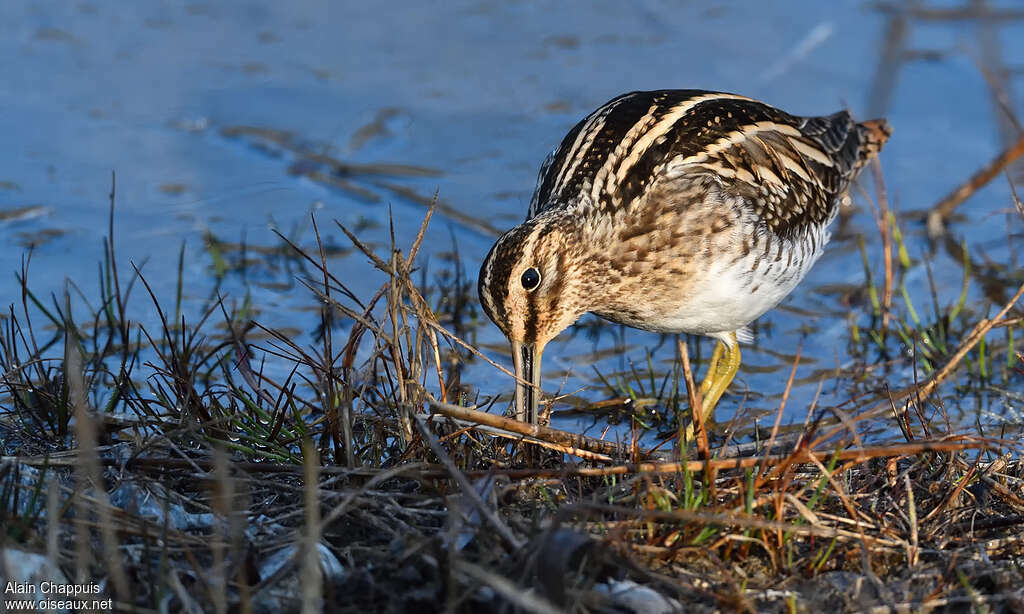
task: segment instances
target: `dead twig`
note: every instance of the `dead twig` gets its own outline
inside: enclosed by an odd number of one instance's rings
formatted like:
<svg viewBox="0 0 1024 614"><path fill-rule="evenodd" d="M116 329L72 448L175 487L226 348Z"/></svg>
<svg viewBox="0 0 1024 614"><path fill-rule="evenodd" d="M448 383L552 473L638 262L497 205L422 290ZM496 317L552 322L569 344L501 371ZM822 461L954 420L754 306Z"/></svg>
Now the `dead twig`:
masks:
<svg viewBox="0 0 1024 614"><path fill-rule="evenodd" d="M684 337L678 337L677 343L683 370L684 380L689 404L691 408L693 436L695 437L699 453L702 458L710 458L709 446L705 423L705 418L703 414L702 397L697 392L686 344ZM680 426L680 446L686 445L683 436L686 432Z"/></svg>
<svg viewBox="0 0 1024 614"><path fill-rule="evenodd" d="M718 471L750 468L763 463L768 466L784 463L793 464L806 462L835 454L837 460L854 460L861 462L874 458L914 455L933 452L951 452L969 449L998 449L998 442L964 437L953 440L925 441L886 446L870 446L833 452L802 449L790 454L672 462L654 462L630 463L606 467L565 467L558 469L494 469L487 471L471 471L464 474L470 477L479 477L491 473L505 475L512 479L541 478L591 477L647 473L666 474L689 472Z"/></svg>
<svg viewBox="0 0 1024 614"><path fill-rule="evenodd" d="M429 404L433 412L450 417L496 428L523 436L568 447L584 449L619 458L625 457L628 451L625 447L612 442L595 439L579 434L559 430L537 424L532 424L472 409L431 400Z"/></svg>
<svg viewBox="0 0 1024 614"><path fill-rule="evenodd" d="M967 181L955 189L931 208L928 214L927 221L927 227L929 235L933 240L944 234L945 224L955 208L961 204L975 192L994 178L1005 168L1024 153L1024 135L1021 135L1015 143L998 155L991 161L973 174Z"/></svg>

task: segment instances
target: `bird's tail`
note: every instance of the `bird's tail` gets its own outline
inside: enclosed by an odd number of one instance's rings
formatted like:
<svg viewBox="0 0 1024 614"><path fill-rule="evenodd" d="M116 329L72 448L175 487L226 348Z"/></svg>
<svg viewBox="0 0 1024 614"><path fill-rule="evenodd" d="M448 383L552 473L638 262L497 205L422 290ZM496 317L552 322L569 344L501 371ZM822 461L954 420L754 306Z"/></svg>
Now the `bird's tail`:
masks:
<svg viewBox="0 0 1024 614"><path fill-rule="evenodd" d="M858 170L868 163L872 158L878 154L892 134L892 130L886 119L876 119L859 123L857 127L860 137L860 145L857 160L855 167Z"/></svg>

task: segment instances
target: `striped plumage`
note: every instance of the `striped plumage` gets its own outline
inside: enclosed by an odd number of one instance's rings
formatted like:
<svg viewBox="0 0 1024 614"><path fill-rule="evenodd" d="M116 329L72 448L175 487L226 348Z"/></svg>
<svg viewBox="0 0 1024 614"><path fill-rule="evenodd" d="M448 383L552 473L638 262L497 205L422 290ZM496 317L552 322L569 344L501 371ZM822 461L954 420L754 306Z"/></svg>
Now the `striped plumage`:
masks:
<svg viewBox="0 0 1024 614"><path fill-rule="evenodd" d="M693 90L664 90L624 94L608 102L578 123L543 163L526 221L499 238L481 267L479 289L482 307L511 341L520 385L516 387L519 418L535 419L540 356L546 343L588 310L611 320L647 330L704 334L720 340L728 353L726 374L717 374L714 359L702 390L712 407L739 365L738 339L747 324L786 297L820 255L828 236L827 229L857 172L883 146L890 132L884 120L856 123L845 110L826 117L801 118L739 95Z"/></svg>

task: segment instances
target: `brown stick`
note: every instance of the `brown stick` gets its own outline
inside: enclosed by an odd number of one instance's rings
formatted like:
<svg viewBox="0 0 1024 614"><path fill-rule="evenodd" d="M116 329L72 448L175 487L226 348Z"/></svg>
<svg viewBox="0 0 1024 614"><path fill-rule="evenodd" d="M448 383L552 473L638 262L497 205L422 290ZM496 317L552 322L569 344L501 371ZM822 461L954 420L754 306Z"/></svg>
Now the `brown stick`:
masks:
<svg viewBox="0 0 1024 614"><path fill-rule="evenodd" d="M993 326L1002 319L1024 294L1024 284L1022 284L1014 295L1005 305L995 317L990 319L984 319L978 322L947 363L920 388L919 398L923 399L933 392L937 387L957 366L970 349L977 345Z"/></svg>
<svg viewBox="0 0 1024 614"><path fill-rule="evenodd" d="M868 543L877 544L887 544L892 542L883 538L857 535L844 530L831 527L791 523L737 514L728 514L680 509L667 510L651 509L638 509L622 506L588 502L568 506L563 513L568 514L574 512L593 512L607 514L620 514L638 519L693 523L703 525L718 525L783 531L794 534L841 538L845 541L853 539L861 539Z"/></svg>
<svg viewBox="0 0 1024 614"><path fill-rule="evenodd" d="M699 453L702 458L710 458L709 446L702 403L702 397L698 395L688 354L686 343L684 337L677 337L677 343L682 365L687 394L692 416L692 425ZM683 429L680 429L680 446L683 445ZM682 419L676 418L681 423Z"/></svg>
<svg viewBox="0 0 1024 614"><path fill-rule="evenodd" d="M536 478L595 477L641 473L663 473L698 472L708 470L740 469L752 467L763 462L768 465L784 462L791 463L802 463L829 456L833 452L805 449L788 454L772 455L726 459L697 460L676 462L659 462L631 463L606 467L564 467L560 469L537 469L473 471L465 472L468 477L477 477L490 474L503 475L513 479ZM906 456L930 452L953 452L969 449L996 448L995 443L984 440L963 438L959 440L933 441L902 444L895 446L871 446L840 451L836 456L838 460L852 460L862 461L878 457Z"/></svg>
<svg viewBox="0 0 1024 614"><path fill-rule="evenodd" d="M517 433L512 433L496 428L471 422L462 421L448 416L456 425L464 427L451 434L445 436L441 441L471 430L481 434L502 437L518 442L526 442L586 460L608 464L614 463L614 459L610 456L578 448L527 437Z"/></svg>
<svg viewBox="0 0 1024 614"><path fill-rule="evenodd" d="M928 215L927 226L929 234L933 238L943 234L945 223L955 208L967 199L976 191L993 179L1006 167L1024 154L1024 134L1013 145L1002 152L986 165L980 169L965 182L932 207Z"/></svg>
<svg viewBox="0 0 1024 614"><path fill-rule="evenodd" d="M613 442L599 440L582 435L524 422L472 409L430 400L429 405L434 412L446 416L508 431L524 436L537 439L567 447L591 451L606 455L624 457L628 452L626 448Z"/></svg>
<svg viewBox="0 0 1024 614"><path fill-rule="evenodd" d="M892 262L892 235L889 222L890 212L886 188L880 163L877 156L872 160L871 169L874 182L878 213L877 223L881 234L883 245L883 259L885 276L884 281L882 302L883 314L883 338L887 331L891 314L894 274ZM893 218L893 227L896 223L895 216Z"/></svg>

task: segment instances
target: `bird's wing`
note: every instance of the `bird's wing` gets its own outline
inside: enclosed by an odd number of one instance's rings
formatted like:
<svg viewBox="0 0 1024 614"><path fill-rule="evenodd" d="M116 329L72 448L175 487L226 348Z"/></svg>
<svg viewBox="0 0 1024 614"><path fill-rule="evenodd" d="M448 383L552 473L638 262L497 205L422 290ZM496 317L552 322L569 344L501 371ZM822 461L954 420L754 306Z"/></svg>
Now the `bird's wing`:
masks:
<svg viewBox="0 0 1024 614"><path fill-rule="evenodd" d="M623 94L609 101L578 122L567 134L542 165L528 215L529 219L550 209L590 205L615 192L618 173L632 167L637 160L636 155L645 152L655 139L655 133L670 132L676 119L685 115L687 106L724 96L737 96L697 90L660 90Z"/></svg>
<svg viewBox="0 0 1024 614"><path fill-rule="evenodd" d="M663 189L666 181L711 177L727 190L752 202L772 229L783 236L806 223L824 223L834 214L838 199L866 158L878 150L885 139L872 141L871 134L884 132L865 124L857 125L845 110L827 117L804 118L793 116L758 101L733 94L695 90L664 90L624 94L608 102L578 123L551 154L541 169L528 218L554 208L619 209L637 203L657 184Z"/></svg>
<svg viewBox="0 0 1024 614"><path fill-rule="evenodd" d="M736 126L694 152L677 156L665 166L663 180L691 180L696 175L712 178L724 194L741 198L754 210L758 219L779 236L790 236L809 226L826 224L834 215L840 199L856 171L861 143L856 124L845 110L828 117L814 118L793 118L789 121L763 120Z"/></svg>

